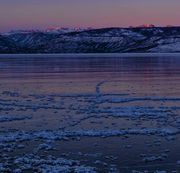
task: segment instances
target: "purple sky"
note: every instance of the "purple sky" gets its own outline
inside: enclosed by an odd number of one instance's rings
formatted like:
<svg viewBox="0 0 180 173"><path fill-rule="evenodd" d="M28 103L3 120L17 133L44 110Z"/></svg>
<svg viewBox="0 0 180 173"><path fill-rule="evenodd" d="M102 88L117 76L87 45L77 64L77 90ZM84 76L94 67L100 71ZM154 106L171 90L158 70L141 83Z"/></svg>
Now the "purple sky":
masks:
<svg viewBox="0 0 180 173"><path fill-rule="evenodd" d="M60 26L68 27L123 27L132 25L134 26L149 23L162 26L167 25L180 25L180 0L0 0L0 32L19 29L41 29Z"/></svg>

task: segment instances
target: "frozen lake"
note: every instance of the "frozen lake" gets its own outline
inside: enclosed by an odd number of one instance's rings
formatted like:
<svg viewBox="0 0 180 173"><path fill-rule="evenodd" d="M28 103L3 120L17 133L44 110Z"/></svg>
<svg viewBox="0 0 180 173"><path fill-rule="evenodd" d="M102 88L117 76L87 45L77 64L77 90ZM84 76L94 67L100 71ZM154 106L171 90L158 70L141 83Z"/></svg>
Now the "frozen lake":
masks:
<svg viewBox="0 0 180 173"><path fill-rule="evenodd" d="M147 55L145 54L121 55L116 54L111 56L79 55L54 55L56 56L48 55L17 55L13 56L9 55L0 55L0 154L0 172L12 172L16 173L25 172L39 172L56 173L57 169L60 172L76 172L80 173L93 172L113 173L122 172L143 172L147 171L152 172L164 171L169 172L179 172L180 168L180 72L180 55L176 54L155 54Z"/></svg>

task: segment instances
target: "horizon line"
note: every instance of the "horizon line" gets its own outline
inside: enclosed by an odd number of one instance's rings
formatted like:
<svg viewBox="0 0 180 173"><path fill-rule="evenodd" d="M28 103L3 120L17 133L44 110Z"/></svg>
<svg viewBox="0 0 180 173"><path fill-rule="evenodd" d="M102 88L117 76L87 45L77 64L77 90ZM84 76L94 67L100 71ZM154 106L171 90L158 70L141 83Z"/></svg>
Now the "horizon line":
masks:
<svg viewBox="0 0 180 173"><path fill-rule="evenodd" d="M144 25L134 26L126 26L128 27L124 26L125 27L121 26L109 26L105 27L107 26L101 27L90 27L92 26L86 27L81 26L79 27L65 27L61 26L63 27L57 26L53 27L49 27L42 29L39 28L35 29L22 29L24 28L20 29L12 29L8 31L0 31L0 33L4 33L19 32L17 31L22 32L40 32L42 31L47 32L53 30L51 31L55 30L58 30L63 29L61 30L73 29L78 31L82 30L86 30L103 29L120 28L124 29L128 29L143 28L173 28L180 27L180 25L168 25L158 26L151 24L142 24Z"/></svg>

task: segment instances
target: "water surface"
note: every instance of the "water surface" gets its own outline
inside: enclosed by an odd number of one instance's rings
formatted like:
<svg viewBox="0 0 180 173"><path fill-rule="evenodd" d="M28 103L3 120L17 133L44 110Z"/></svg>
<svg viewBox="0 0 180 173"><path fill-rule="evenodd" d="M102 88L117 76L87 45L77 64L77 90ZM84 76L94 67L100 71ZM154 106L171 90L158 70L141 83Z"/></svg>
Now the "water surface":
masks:
<svg viewBox="0 0 180 173"><path fill-rule="evenodd" d="M63 172L76 169L79 171L83 169L91 172L95 171L100 172L133 172L133 170L142 171L147 170L153 172L159 170L172 172L179 170L180 150L179 144L180 140L179 132L180 126L180 57L171 55L167 56L135 56L127 57L117 56L113 57L70 56L62 57L46 55L36 56L14 56L7 55L0 58L0 129L1 133L0 142L0 150L3 155L0 159L2 168L8 163L8 168L13 170L17 168L25 172L23 165L26 167L26 160L30 165L30 171L34 171L35 167L39 171L51 169L50 171L60 169L57 163L63 168ZM75 160L74 166L70 165L70 160ZM35 166L32 164L37 160L41 160ZM64 159L63 165L58 159ZM55 157L49 160L50 155Z"/></svg>

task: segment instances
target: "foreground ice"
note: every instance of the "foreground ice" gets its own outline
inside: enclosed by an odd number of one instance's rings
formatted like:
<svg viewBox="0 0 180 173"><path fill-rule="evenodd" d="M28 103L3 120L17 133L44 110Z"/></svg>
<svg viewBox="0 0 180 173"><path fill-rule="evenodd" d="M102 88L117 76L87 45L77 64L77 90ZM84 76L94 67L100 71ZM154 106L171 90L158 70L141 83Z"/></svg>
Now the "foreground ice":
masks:
<svg viewBox="0 0 180 173"><path fill-rule="evenodd" d="M33 172L52 173L61 173L59 172L68 173L72 172L77 173L96 173L95 168L88 166L82 165L81 166L79 161L72 160L68 160L63 158L56 158L52 156L48 156L48 157L43 159L39 157L32 154L33 155L27 155L19 158L15 158L12 163L16 165L16 169L12 170L13 169L8 168L8 163L0 164L0 171L3 172L11 172L16 173L29 172L29 171ZM6 158L7 160L10 158Z"/></svg>
<svg viewBox="0 0 180 173"><path fill-rule="evenodd" d="M81 74L74 73L69 75L69 70L63 73L56 74L59 69L53 68L48 71L56 70L54 75L45 73L41 76L27 73L25 79L3 79L0 85L0 162L0 172L4 173L7 172L50 172L54 173L59 172L104 172L111 173L122 172L147 173L152 172L157 173L170 172L174 173L179 171L180 166L179 162L180 158L179 152L180 120L180 106L178 68L174 74L167 65L171 78L167 78L165 68L154 68L152 65L152 70L156 74L149 73L146 68L142 78L141 73L135 68L134 73L129 73L129 68L119 73L112 71L103 75L104 72L96 73L97 68L93 68L91 73L85 74L85 77L81 80ZM130 69L137 65L133 63ZM37 61L37 68L39 68L39 61ZM120 56L118 55L105 55L108 56ZM46 65L49 61L43 61ZM164 72L159 74L160 69ZM113 82L112 76L116 77ZM157 61L160 64L164 61ZM151 54L148 56L157 56ZM95 75L95 79L91 79ZM106 66L110 65L105 63Z"/></svg>
<svg viewBox="0 0 180 173"><path fill-rule="evenodd" d="M139 153L139 164L145 167L140 169L139 167L131 168L126 167L125 170L131 170L128 172L142 172L148 168L149 164L160 164L165 162L169 156L167 153L171 152L172 148L157 152L153 151L154 147L158 150L164 145L164 141L169 142L178 140L180 132L180 119L179 115L180 111L180 98L178 96L158 96L152 95L146 96L142 95L140 96L130 93L103 93L102 87L107 84L107 80L95 84L94 92L82 93L48 93L44 94L30 93L23 93L16 91L11 91L5 90L0 93L0 150L3 154L0 158L0 173L10 172L19 173L28 171L49 173L64 172L90 173L97 172L103 168L109 173L115 173L119 170L114 162L120 160L122 165L125 161L119 159L120 152L115 155L106 154L112 150L109 149L105 155L94 153L82 153L80 150L75 153L63 153L64 157L60 157L61 154L54 156L58 150L55 144L59 143L79 141L88 138L89 142L95 138L105 140L108 138L116 138L121 141L118 144L129 138L135 138L135 140L117 147L123 148L123 152L132 152L136 141L139 136L150 139L156 139L156 141L144 141L144 145L150 149L145 153ZM179 157L171 165L176 172L179 167ZM154 171L156 173L167 172L159 169ZM94 148L99 147L98 142L92 144ZM26 144L29 143L33 147L28 150ZM21 156L18 152L18 150L23 151ZM71 148L77 148L72 143ZM93 160L93 164L89 164L90 160ZM37 142L39 144L33 145ZM82 162L86 160L86 163Z"/></svg>
<svg viewBox="0 0 180 173"><path fill-rule="evenodd" d="M19 131L17 132L1 133L0 140L0 142L8 142L30 140L38 139L51 140L61 140L70 138L85 137L110 137L114 136L131 135L156 135L168 137L169 136L175 135L180 133L180 131L176 129L171 128L153 129L143 128L145 129L138 129L118 130L102 130L104 131L96 130L86 130L67 131L46 131L30 132L26 132L22 131L22 132Z"/></svg>

